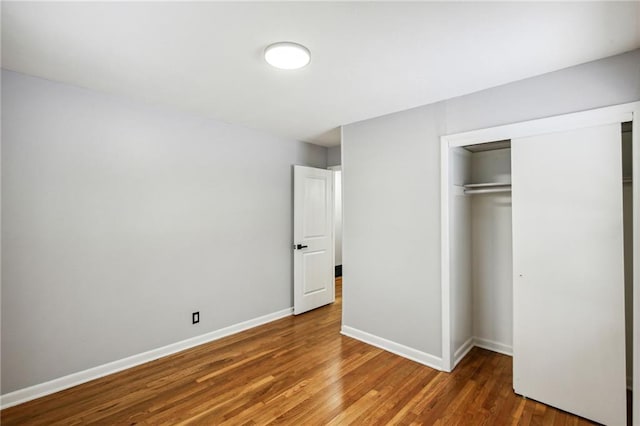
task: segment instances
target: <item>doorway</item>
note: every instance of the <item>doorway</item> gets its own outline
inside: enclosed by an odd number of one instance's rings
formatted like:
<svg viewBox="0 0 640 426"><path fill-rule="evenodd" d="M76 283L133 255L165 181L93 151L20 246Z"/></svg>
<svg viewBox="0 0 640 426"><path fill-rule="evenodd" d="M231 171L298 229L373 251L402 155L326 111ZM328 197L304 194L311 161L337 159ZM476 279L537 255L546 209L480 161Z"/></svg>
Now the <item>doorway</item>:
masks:
<svg viewBox="0 0 640 426"><path fill-rule="evenodd" d="M334 270L336 279L339 278L341 283L342 271L342 166L340 165L328 167L328 170L332 170L334 173L334 253L335 257L334 264Z"/></svg>

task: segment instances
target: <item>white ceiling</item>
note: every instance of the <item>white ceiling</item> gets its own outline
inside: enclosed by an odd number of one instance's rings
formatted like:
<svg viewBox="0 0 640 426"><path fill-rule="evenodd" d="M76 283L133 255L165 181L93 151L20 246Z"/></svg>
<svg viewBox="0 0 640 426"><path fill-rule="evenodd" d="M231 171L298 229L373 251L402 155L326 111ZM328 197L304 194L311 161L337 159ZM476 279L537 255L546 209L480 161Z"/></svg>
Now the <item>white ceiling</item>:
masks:
<svg viewBox="0 0 640 426"><path fill-rule="evenodd" d="M623 52L640 47L640 2L439 3L361 2L344 3L310 2L257 3L163 2L68 2L2 2L2 64L4 68L71 84L185 110L278 135L329 146L340 143L337 126L445 99ZM273 69L264 62L262 52L267 45L282 40L299 42L311 49L311 64L298 72Z"/></svg>

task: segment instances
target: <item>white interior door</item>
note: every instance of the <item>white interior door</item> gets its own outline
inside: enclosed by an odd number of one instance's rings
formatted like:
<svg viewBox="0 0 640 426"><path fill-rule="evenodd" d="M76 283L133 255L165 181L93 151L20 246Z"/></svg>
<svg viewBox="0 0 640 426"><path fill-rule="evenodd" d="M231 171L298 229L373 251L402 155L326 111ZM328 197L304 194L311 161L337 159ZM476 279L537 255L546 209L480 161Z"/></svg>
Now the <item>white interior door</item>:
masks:
<svg viewBox="0 0 640 426"><path fill-rule="evenodd" d="M333 302L335 298L334 263L333 232L333 171L300 166L294 166L294 314L299 314Z"/></svg>
<svg viewBox="0 0 640 426"><path fill-rule="evenodd" d="M514 300L514 389L516 393L606 425L626 425L625 332L624 301L621 145L621 129L619 123L512 140L512 185Z"/></svg>

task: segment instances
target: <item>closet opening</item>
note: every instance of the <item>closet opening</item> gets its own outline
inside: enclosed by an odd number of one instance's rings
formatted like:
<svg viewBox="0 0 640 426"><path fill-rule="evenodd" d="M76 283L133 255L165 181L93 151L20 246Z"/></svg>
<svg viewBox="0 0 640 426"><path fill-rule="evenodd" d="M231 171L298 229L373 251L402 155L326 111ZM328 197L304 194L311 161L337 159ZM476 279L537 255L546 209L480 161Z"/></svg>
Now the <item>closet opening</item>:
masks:
<svg viewBox="0 0 640 426"><path fill-rule="evenodd" d="M458 266L451 271L451 332L455 365L475 346L512 356L513 335L511 201L511 140L502 140L453 148L451 154L453 176L452 189L452 261Z"/></svg>
<svg viewBox="0 0 640 426"><path fill-rule="evenodd" d="M640 111L640 102L442 137L443 369L450 372L476 346L513 357L513 390L517 394L603 424L640 424L640 400L631 390L639 375L637 346L640 299L638 285L640 228L637 216L640 195L632 180L638 177L639 151L638 123L632 120Z"/></svg>
<svg viewBox="0 0 640 426"><path fill-rule="evenodd" d="M451 247L452 263L458 266L451 271L451 335L454 352L454 365L458 364L471 349L475 346L512 356L513 352L513 300L511 181L511 140L502 140L451 148L452 189L451 193L452 221ZM621 124L622 175L624 252L625 322L626 372L628 392L632 391L633 362L633 237L632 122L625 122Z"/></svg>

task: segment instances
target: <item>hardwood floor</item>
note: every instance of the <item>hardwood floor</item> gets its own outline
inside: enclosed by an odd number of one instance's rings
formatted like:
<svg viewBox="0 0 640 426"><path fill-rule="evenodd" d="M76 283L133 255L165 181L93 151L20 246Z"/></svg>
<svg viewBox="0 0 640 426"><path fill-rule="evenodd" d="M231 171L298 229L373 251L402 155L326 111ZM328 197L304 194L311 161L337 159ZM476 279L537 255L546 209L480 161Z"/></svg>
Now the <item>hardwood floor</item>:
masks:
<svg viewBox="0 0 640 426"><path fill-rule="evenodd" d="M2 411L0 417L2 425L145 424L260 425L274 423L302 425L387 424L462 425L586 425L588 421L513 394L511 383L512 358L475 348L451 374L443 373L360 342L340 335L341 311L341 283L338 284L336 303L296 317L290 317L259 327Z"/></svg>

